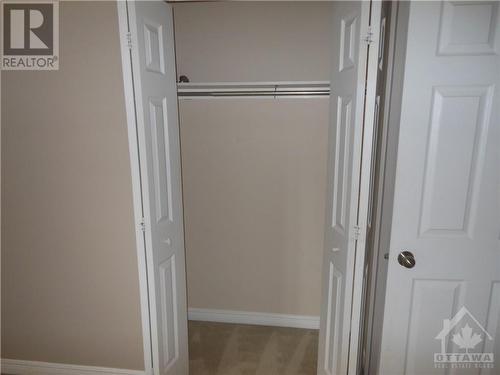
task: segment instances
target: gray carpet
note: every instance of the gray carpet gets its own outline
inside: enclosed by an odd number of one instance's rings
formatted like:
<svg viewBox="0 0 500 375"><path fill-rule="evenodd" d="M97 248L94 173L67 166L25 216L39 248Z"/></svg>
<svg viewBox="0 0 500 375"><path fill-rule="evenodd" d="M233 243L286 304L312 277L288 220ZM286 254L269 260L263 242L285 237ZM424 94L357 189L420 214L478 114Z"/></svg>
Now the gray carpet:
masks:
<svg viewBox="0 0 500 375"><path fill-rule="evenodd" d="M318 334L318 330L246 325L189 321L189 356L190 375L316 375Z"/></svg>

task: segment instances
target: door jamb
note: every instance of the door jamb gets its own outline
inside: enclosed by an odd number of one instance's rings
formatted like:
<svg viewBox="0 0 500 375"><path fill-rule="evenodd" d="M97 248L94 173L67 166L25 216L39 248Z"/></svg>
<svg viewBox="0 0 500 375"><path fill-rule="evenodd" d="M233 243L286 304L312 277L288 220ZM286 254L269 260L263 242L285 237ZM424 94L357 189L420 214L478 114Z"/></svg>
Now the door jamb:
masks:
<svg viewBox="0 0 500 375"><path fill-rule="evenodd" d="M391 63L386 82L386 96L384 126L386 127L384 136L385 146L383 153L384 175L381 182L381 198L379 203L381 211L378 217L377 239L375 245L377 249L379 259L383 256L386 263L385 275L379 275L380 263L378 259L374 262L373 274L375 279L373 287L374 291L382 286L384 290L382 298L377 299L373 293L373 310L368 312L371 316L369 349L366 354L368 358L366 372L378 374L378 369L380 354L380 337L382 329L382 319L385 306L385 293L388 264L391 255L390 250L390 237L392 225L393 205L398 147L401 105L404 77L406 53L406 45L410 4L405 2L392 3L393 20L391 20L392 26L389 55L388 59ZM378 350L373 348L374 340L377 340Z"/></svg>
<svg viewBox="0 0 500 375"><path fill-rule="evenodd" d="M396 59L395 55L397 30L400 4L392 1L390 7L389 33L385 49L387 50L385 86L384 95L385 99L384 106L379 109L383 116L383 121L379 125L381 129L380 163L378 167L379 179L377 186L372 187L378 189L378 195L372 203L372 215L373 237L372 248L368 249L373 254L370 264L366 263L367 271L365 278L366 291L364 297L363 326L364 336L361 349L362 355L359 370L363 374L368 374L371 368L372 358L373 329L376 304L376 290L379 286L379 266L381 261L385 261L388 251L382 238L387 229L386 221L391 221L388 206L391 199L391 187L392 165L388 159L393 153L393 144L397 141L394 137L390 121L390 111L393 88L394 66ZM385 281L381 284L385 289ZM384 255L384 260L380 259Z"/></svg>
<svg viewBox="0 0 500 375"><path fill-rule="evenodd" d="M128 137L132 186L134 221L138 267L140 299L145 375L153 375L153 369L151 322L148 283L147 253L144 228L143 223L144 217L143 208L141 174L139 145L138 140L137 117L133 76L131 42L129 20L128 1L124 0L118 0L117 4L123 78Z"/></svg>
<svg viewBox="0 0 500 375"><path fill-rule="evenodd" d="M382 1L378 0L371 0L371 8L367 20L361 20L362 24L367 26L370 39L366 48L367 57L363 72L365 80L363 99L363 125L359 140L360 144L352 151L359 154L354 160L359 166L358 173L353 176L353 185L357 185L357 194L358 198L356 212L357 216L356 225L360 229L360 233L355 243L354 268L352 291L350 332L350 336L348 353L347 374L357 374L361 350L361 332L363 321L362 307L363 301L364 267L366 255L366 233L368 214L372 158L372 142L374 130L376 93L378 70L378 51L380 28L379 22L374 23L374 20L380 19ZM367 32L362 28L362 36Z"/></svg>

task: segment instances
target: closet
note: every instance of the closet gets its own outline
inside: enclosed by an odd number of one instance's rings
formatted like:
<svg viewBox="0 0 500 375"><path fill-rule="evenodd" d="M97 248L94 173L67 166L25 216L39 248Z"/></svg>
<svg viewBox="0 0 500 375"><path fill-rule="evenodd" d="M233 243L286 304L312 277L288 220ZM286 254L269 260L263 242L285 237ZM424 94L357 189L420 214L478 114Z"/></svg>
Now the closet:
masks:
<svg viewBox="0 0 500 375"><path fill-rule="evenodd" d="M146 369L157 375L197 373L324 374L357 372L361 348L366 232L370 197L375 125L378 119L376 92L379 72L386 68L380 57L384 50L384 23L381 2L128 2L118 4L122 42L122 58L127 106L137 240Z"/></svg>
<svg viewBox="0 0 500 375"><path fill-rule="evenodd" d="M178 83L180 137L182 161L188 298L191 318L214 319L214 309L220 318L231 318L231 312L258 313L253 320L262 319L262 324L268 324L265 314L282 314L296 317L296 325L318 329L319 323L321 260L323 247L324 207L326 184L327 136L328 132L330 52L331 3L297 3L289 4L249 2L241 3L221 2L175 4L173 8L178 82L180 76L188 77L190 83Z"/></svg>
<svg viewBox="0 0 500 375"><path fill-rule="evenodd" d="M190 373L238 373L244 369L262 374L262 363L280 373L316 373L317 347L321 292L321 267L323 247L328 136L329 98L331 4L325 3L234 3L180 3L173 6L178 81L189 79L189 83L178 82L180 140L182 163L189 329ZM216 321L220 324L199 323L195 321ZM261 326L252 328L240 324L257 324ZM252 360L240 358L245 355L256 357ZM206 347L218 348L217 355ZM233 346L233 355L228 355L229 346Z"/></svg>

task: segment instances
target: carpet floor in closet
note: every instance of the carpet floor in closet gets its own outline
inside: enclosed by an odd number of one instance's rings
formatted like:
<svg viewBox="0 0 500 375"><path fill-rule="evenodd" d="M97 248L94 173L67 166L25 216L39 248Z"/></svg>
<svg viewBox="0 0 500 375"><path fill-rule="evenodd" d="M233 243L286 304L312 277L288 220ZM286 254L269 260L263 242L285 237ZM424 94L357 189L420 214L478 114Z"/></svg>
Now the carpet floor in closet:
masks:
<svg viewBox="0 0 500 375"><path fill-rule="evenodd" d="M275 327L206 322L189 321L189 357L190 375L316 375L317 358L318 330Z"/></svg>

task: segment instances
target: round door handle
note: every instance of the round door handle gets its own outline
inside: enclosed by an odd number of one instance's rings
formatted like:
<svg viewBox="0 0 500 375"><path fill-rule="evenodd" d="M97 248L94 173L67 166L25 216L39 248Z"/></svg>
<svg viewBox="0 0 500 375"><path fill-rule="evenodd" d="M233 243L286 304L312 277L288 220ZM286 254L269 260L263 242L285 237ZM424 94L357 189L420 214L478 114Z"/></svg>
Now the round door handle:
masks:
<svg viewBox="0 0 500 375"><path fill-rule="evenodd" d="M402 251L398 256L398 263L402 266L406 268L412 268L415 266L416 262L415 258L412 252L408 251Z"/></svg>

